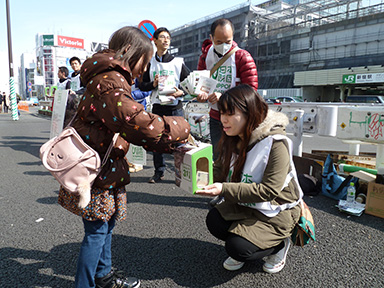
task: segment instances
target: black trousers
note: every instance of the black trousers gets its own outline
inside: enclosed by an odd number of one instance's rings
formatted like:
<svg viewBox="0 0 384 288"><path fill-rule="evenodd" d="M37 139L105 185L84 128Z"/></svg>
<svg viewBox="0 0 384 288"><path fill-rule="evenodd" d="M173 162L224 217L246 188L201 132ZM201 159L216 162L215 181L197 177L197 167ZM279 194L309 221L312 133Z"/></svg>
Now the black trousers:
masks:
<svg viewBox="0 0 384 288"><path fill-rule="evenodd" d="M228 232L228 230L232 223L232 221L226 221L220 214L216 208L212 208L209 212L206 219L206 224L211 234L217 238L221 240L225 241L225 247L227 254L235 260L244 262L257 260L270 255L276 253L284 247L284 242L282 242L278 245L274 247L263 250L258 247L246 239L238 235Z"/></svg>

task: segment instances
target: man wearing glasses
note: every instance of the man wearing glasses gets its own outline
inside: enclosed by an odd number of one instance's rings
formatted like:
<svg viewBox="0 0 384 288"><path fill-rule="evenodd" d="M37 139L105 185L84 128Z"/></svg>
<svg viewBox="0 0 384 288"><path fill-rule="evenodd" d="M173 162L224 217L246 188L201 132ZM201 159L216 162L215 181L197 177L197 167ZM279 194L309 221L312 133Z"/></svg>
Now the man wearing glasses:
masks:
<svg viewBox="0 0 384 288"><path fill-rule="evenodd" d="M157 49L156 53L148 65L147 70L143 75L142 81L139 85L139 89L143 91L152 91L151 99L152 109L152 113L162 116L184 116L182 104L184 93L179 87L179 84L189 75L190 71L185 65L183 59L179 57L175 57L169 54L168 50L170 46L171 36L167 28L163 27L157 29L153 35L154 39L154 43ZM149 183L157 183L164 179L165 165L165 161L161 153L153 152L153 158L155 169L154 175L149 179Z"/></svg>

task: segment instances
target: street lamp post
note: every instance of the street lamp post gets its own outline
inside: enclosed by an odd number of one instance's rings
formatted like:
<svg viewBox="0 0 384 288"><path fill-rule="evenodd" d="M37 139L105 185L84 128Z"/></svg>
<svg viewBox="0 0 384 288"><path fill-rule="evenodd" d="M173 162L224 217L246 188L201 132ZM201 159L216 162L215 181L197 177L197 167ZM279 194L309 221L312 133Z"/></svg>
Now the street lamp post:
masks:
<svg viewBox="0 0 384 288"><path fill-rule="evenodd" d="M6 5L7 23L8 45L9 67L9 72L10 76L9 80L10 92L10 97L12 116L13 120L19 120L17 102L15 90L14 76L13 69L13 60L12 51L11 32L10 17L9 0L6 0Z"/></svg>

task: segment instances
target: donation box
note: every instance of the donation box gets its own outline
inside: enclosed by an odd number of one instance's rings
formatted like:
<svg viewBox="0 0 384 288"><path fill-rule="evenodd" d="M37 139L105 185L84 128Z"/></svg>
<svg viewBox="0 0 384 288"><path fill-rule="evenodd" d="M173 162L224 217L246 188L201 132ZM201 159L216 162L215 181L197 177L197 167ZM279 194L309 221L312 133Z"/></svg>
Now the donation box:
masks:
<svg viewBox="0 0 384 288"><path fill-rule="evenodd" d="M213 161L212 156L213 152L211 144L201 143L197 146L190 146L182 152L177 152L177 156L175 155L176 183L179 186L184 190L194 194L198 190L202 187L213 183ZM180 159L177 161L180 163L176 163L176 158Z"/></svg>

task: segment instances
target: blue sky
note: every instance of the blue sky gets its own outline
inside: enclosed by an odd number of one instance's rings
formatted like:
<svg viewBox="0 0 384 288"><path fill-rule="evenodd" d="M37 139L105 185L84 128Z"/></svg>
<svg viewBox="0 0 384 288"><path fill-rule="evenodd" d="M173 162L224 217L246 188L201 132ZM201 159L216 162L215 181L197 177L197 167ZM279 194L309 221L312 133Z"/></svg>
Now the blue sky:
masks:
<svg viewBox="0 0 384 288"><path fill-rule="evenodd" d="M111 34L122 26L131 25L136 26L143 20L152 20L158 27L163 26L173 29L198 19L248 1L242 0L219 1L215 0L195 0L191 1L169 0L160 1L148 0L141 1L135 0L128 1L118 0L101 1L97 0L68 0L64 1L40 0L36 1L26 0L9 0L13 54L14 70L19 66L21 53L27 52L35 54L35 37L37 33L55 33L59 35L85 39L96 42L102 42L107 43ZM9 80L8 51L6 9L6 1L2 0L0 4L0 17L1 21L0 30L0 91L3 91ZM258 4L266 1L256 0L252 4Z"/></svg>
<svg viewBox="0 0 384 288"><path fill-rule="evenodd" d="M47 0L10 0L10 11L14 70L16 75L20 60L20 55L25 52L35 54L35 37L37 33L49 33L78 38L86 39L90 41L107 43L111 34L122 26L131 25L136 26L143 20L152 20L158 27L164 26L171 30L188 23L229 8L248 2L244 0L192 0L188 1L176 0L165 0L161 1L147 0L109 0L105 1L97 0L67 0L63 1ZM6 11L6 1L0 1L0 80L0 91L6 90L9 79L8 52ZM363 4L373 4L384 0L364 0ZM252 4L259 4L267 0L253 0Z"/></svg>

